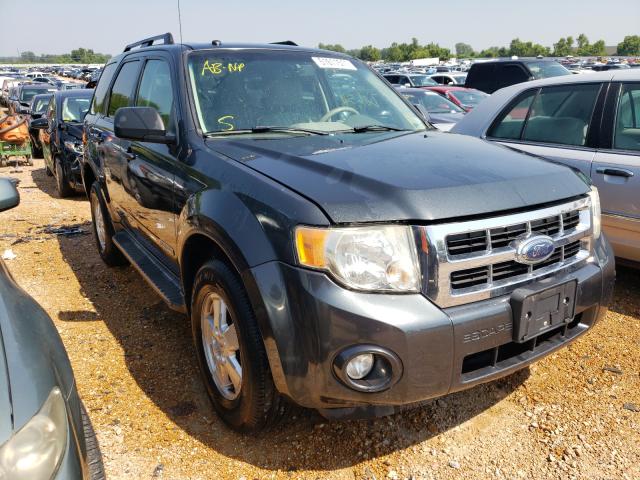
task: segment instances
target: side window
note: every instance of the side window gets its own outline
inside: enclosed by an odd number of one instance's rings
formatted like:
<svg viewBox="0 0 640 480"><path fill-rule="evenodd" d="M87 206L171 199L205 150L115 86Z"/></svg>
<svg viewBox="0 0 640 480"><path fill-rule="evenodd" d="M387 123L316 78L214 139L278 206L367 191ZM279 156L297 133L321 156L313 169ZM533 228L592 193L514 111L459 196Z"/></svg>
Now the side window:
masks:
<svg viewBox="0 0 640 480"><path fill-rule="evenodd" d="M625 84L622 88L619 100L618 109L616 117L615 131L613 147L617 149L631 150L640 151L640 84Z"/></svg>
<svg viewBox="0 0 640 480"><path fill-rule="evenodd" d="M389 83L394 84L398 83L398 77L396 76L386 76L385 78Z"/></svg>
<svg viewBox="0 0 640 480"><path fill-rule="evenodd" d="M49 102L48 106L47 107L47 114L46 114L49 121L53 121L55 117L55 99L56 98L52 97Z"/></svg>
<svg viewBox="0 0 640 480"><path fill-rule="evenodd" d="M600 84L585 84L543 88L533 103L522 139L527 141L580 146L585 146L588 129L595 104L600 88Z"/></svg>
<svg viewBox="0 0 640 480"><path fill-rule="evenodd" d="M90 110L90 114L104 113L105 101L109 86L111 82L117 63L113 63L105 66L95 90Z"/></svg>
<svg viewBox="0 0 640 480"><path fill-rule="evenodd" d="M111 90L109 105L107 113L107 117L113 117L118 108L129 106L133 98L138 77L140 61L133 61L124 64L118 74Z"/></svg>
<svg viewBox="0 0 640 480"><path fill-rule="evenodd" d="M515 103L511 103L494 124L488 133L488 136L499 139L505 139L518 140L521 138L524 125L527 114L536 95L539 90L536 89L525 92Z"/></svg>
<svg viewBox="0 0 640 480"><path fill-rule="evenodd" d="M496 73L496 89L499 89L508 86L524 82L529 80L529 76L525 70L521 66L512 64L508 64L504 65L500 65Z"/></svg>
<svg viewBox="0 0 640 480"><path fill-rule="evenodd" d="M173 105L173 92L170 68L166 61L153 59L146 62L139 87L136 106L153 107L158 111L163 120L166 129L170 130L172 126L171 116Z"/></svg>

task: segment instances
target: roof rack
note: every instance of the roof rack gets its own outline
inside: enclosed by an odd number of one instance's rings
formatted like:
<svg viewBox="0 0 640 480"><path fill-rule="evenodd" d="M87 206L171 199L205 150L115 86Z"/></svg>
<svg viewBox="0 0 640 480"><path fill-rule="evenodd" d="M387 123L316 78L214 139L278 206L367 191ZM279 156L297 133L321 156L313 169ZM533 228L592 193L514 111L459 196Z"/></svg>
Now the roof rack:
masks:
<svg viewBox="0 0 640 480"><path fill-rule="evenodd" d="M174 44L173 37L171 33L167 32L167 33L147 38L131 44L125 46L124 52L127 52L137 47L148 47L153 45L155 41L159 40L163 40L163 44Z"/></svg>
<svg viewBox="0 0 640 480"><path fill-rule="evenodd" d="M298 46L298 44L290 40L284 40L286 41L271 42L271 44L279 45Z"/></svg>

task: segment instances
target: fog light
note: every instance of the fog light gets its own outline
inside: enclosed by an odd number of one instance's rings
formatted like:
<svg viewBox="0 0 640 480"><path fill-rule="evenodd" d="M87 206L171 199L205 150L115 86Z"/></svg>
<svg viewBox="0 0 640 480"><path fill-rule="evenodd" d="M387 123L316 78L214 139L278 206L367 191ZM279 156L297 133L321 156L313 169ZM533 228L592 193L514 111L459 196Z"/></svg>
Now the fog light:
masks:
<svg viewBox="0 0 640 480"><path fill-rule="evenodd" d="M374 363L374 358L373 354L369 353L365 353L357 355L348 361L346 368L346 372L349 377L354 380L358 380L362 379L368 375L371 371L373 367Z"/></svg>

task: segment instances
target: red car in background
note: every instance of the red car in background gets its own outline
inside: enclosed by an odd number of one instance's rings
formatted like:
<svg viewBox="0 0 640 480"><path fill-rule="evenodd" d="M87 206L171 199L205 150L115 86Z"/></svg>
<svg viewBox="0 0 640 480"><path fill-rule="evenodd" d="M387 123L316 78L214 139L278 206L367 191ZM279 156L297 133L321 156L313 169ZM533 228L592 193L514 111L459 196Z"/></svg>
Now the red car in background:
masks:
<svg viewBox="0 0 640 480"><path fill-rule="evenodd" d="M490 95L487 94L479 90L456 86L447 86L444 85L440 86L422 87L435 92L443 96L462 108L467 112L471 111L472 109Z"/></svg>

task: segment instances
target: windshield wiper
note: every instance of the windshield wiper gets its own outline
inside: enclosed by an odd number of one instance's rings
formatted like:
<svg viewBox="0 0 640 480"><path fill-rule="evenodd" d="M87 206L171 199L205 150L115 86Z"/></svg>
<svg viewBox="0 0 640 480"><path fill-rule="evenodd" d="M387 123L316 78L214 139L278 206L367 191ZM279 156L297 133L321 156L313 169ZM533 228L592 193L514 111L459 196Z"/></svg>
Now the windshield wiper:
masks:
<svg viewBox="0 0 640 480"><path fill-rule="evenodd" d="M296 127L272 126L257 126L250 129L244 129L221 131L213 131L204 133L206 136L229 135L237 135L257 133L282 132L301 133L311 135L329 135L330 132Z"/></svg>
<svg viewBox="0 0 640 480"><path fill-rule="evenodd" d="M407 131L409 130L395 127L380 125L367 125L363 126L353 127L352 131L355 133L369 132L374 131Z"/></svg>

